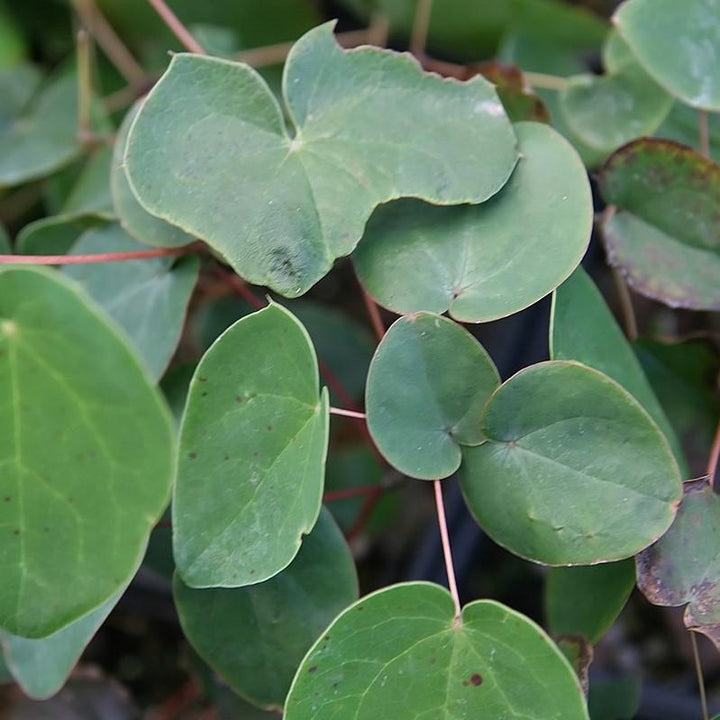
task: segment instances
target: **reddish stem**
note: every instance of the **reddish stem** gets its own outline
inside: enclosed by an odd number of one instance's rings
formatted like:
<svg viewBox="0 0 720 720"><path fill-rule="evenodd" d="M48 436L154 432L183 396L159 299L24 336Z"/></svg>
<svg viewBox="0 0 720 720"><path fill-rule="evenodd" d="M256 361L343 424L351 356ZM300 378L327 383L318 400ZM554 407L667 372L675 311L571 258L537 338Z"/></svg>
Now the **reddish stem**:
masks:
<svg viewBox="0 0 720 720"><path fill-rule="evenodd" d="M189 51L196 54L204 55L207 53L163 0L147 0L153 7L168 27Z"/></svg>
<svg viewBox="0 0 720 720"><path fill-rule="evenodd" d="M186 246L178 248L160 248L151 250L101 253L82 255L0 255L0 264L45 265L63 265L80 264L103 263L171 256L180 256L195 253L202 249L202 245L197 242Z"/></svg>
<svg viewBox="0 0 720 720"><path fill-rule="evenodd" d="M348 532L347 537L349 543L352 543L360 534L363 530L369 518L374 510L382 495L382 488L378 486L374 492L369 493L355 523Z"/></svg>
<svg viewBox="0 0 720 720"><path fill-rule="evenodd" d="M457 625L461 619L461 606L457 587L445 512L442 488L442 481L438 480L433 481L438 521L450 592L455 606L455 621Z"/></svg>

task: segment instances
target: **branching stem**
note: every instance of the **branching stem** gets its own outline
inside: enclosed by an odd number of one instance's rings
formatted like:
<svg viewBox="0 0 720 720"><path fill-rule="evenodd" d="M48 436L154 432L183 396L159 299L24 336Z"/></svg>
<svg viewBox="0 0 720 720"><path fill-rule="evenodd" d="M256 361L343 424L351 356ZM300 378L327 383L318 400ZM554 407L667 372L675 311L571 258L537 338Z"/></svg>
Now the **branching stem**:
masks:
<svg viewBox="0 0 720 720"><path fill-rule="evenodd" d="M329 409L331 414L357 419L365 420L366 416L365 413L353 410L338 408L331 406Z"/></svg>

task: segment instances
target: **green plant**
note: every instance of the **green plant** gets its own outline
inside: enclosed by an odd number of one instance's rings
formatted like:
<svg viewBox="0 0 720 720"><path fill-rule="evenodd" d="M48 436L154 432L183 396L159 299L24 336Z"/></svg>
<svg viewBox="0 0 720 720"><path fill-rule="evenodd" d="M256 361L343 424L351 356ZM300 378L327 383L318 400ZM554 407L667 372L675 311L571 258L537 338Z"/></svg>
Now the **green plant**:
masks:
<svg viewBox="0 0 720 720"><path fill-rule="evenodd" d="M720 643L715 474L720 448L717 407L702 375L718 365L691 341L670 345L638 340L627 287L674 309L720 310L720 169L713 159L720 99L720 8L714 0L628 0L616 10L614 30L589 13L552 0L487 3L487 16L463 2L453 11L427 1L346 4L373 19L367 38L381 45L383 32L410 41L415 57L371 46L347 50L338 45L330 22L308 30L288 51L281 82L236 59L238 39L221 24L185 28L160 0L150 2L190 52L177 53L149 92L145 72L105 23L100 7L122 27L128 20L116 3L76 0L75 11L130 84L119 92L124 115L115 134L112 102L95 97L97 71L85 31L78 36L76 65L43 79L11 44L0 70L0 216L19 231L0 259L0 636L8 670L30 697L47 698L61 687L80 654L133 578L172 495L173 590L181 624L190 644L242 699L292 720L335 718L590 718L585 692L590 649L615 621L635 583L657 605L685 606L686 627ZM326 486L326 462L364 463L331 441L332 416L355 430L386 469L432 484L450 587L404 582L360 598L352 556L338 524L352 537L384 490L381 482ZM443 480L458 472L467 508L487 535L516 555L547 567L548 633L510 607L485 599L460 606L443 503ZM492 360L468 327L516 314L552 294L550 360L529 366L503 382ZM365 330L337 312L297 301L349 255L380 344L371 349ZM589 244L595 215L587 169L593 170L606 208L597 222L625 304L628 339L580 263ZM461 55L481 41L513 66L456 66L425 54L454 39ZM227 321L218 308L207 313L219 286L247 303ZM578 54L602 43L603 76L578 73ZM34 204L40 191L49 214L25 224L24 192ZM318 19L287 8L290 37ZM386 331L376 303L401 316ZM703 433L688 462L687 426ZM696 454L710 455L702 477L693 479ZM22 34L0 15L0 28L21 44ZM266 286L274 295L265 302L248 284ZM203 354L196 366L170 362ZM672 397L680 377L690 390Z"/></svg>

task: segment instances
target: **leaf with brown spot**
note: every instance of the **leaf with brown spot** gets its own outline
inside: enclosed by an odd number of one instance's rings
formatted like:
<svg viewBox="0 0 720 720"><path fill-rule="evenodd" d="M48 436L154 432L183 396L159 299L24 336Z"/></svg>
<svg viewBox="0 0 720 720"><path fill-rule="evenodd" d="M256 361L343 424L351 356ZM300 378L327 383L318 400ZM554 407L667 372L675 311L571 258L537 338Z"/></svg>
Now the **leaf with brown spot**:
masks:
<svg viewBox="0 0 720 720"><path fill-rule="evenodd" d="M640 293L674 307L713 310L720 310L720 167L688 147L666 140L643 138L622 147L609 158L599 173L600 190L606 202L617 210L608 214L603 224L605 245L610 263L622 270L631 286Z"/></svg>
<svg viewBox="0 0 720 720"><path fill-rule="evenodd" d="M687 605L684 615L685 625L691 630L705 634L720 648L720 555L717 550L720 545L720 499L704 478L685 483L683 499L672 527L659 541L636 557L638 587L651 602L657 605L675 607Z"/></svg>
<svg viewBox="0 0 720 720"><path fill-rule="evenodd" d="M530 87L525 81L522 71L518 66L497 61L487 61L468 66L468 78L478 73L494 84L499 97L509 117L513 122L532 121L550 123L550 118L548 110L543 101Z"/></svg>

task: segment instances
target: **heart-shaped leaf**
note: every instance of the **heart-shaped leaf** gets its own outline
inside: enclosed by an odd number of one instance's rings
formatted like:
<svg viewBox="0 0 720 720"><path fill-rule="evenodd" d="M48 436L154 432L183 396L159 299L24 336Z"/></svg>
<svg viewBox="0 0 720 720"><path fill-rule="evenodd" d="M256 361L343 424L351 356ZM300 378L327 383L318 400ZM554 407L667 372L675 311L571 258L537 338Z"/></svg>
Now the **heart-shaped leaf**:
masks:
<svg viewBox="0 0 720 720"><path fill-rule="evenodd" d="M588 718L582 691L570 665L540 628L521 615L493 601L476 601L464 607L461 622L454 622L452 600L446 589L427 583L408 583L379 590L351 606L335 620L306 656L297 673L287 699L284 720L376 719L413 720L420 718L452 718L456 720L524 720L584 720Z"/></svg>
<svg viewBox="0 0 720 720"><path fill-rule="evenodd" d="M274 576L290 563L300 548L302 536L312 529L320 512L328 434L328 392L319 393L317 358L307 332L290 313L275 303L236 322L215 342L202 359L192 380L181 430L178 473L173 504L174 553L179 574L190 587L237 587L257 583Z"/></svg>
<svg viewBox="0 0 720 720"><path fill-rule="evenodd" d="M614 23L638 60L655 79L670 92L688 105L715 111L720 111L720 14L715 0L628 0L620 6L613 18Z"/></svg>
<svg viewBox="0 0 720 720"><path fill-rule="evenodd" d="M464 449L461 485L470 510L484 530L497 542L522 557L551 565L587 564L622 559L639 552L660 537L672 522L681 494L678 468L663 435L635 399L614 381L597 371L574 362L552 361L532 365L506 381L487 403L482 429L489 441L477 447Z"/></svg>
<svg viewBox="0 0 720 720"><path fill-rule="evenodd" d="M261 707L282 707L294 675L305 654L332 620L358 597L358 584L353 560L342 534L328 511L323 511L311 533L306 537L297 556L287 568L268 581L244 588L191 589L176 575L174 583L174 596L184 633L195 649L228 683L236 692Z"/></svg>
<svg viewBox="0 0 720 720"><path fill-rule="evenodd" d="M13 268L0 271L0 397L2 432L0 459L4 468L0 477L0 551L3 563L3 590L0 594L0 628L25 637L42 637L53 633L97 607L124 586L139 565L149 533L167 502L172 472L172 431L169 413L132 352L97 308L57 273Z"/></svg>
<svg viewBox="0 0 720 720"><path fill-rule="evenodd" d="M92 611L48 637L37 639L28 639L0 632L0 640L8 667L25 694L36 700L42 700L50 697L59 691L65 683L85 648L117 603L125 588Z"/></svg>
<svg viewBox="0 0 720 720"><path fill-rule="evenodd" d="M442 204L481 202L497 192L506 182L517 159L515 136L493 86L479 76L464 84L423 73L411 57L369 47L345 51L334 42L331 22L308 32L293 48L285 66L283 93L294 127L294 137L287 131L279 104L256 72L243 64L179 53L144 103L131 128L126 155L127 174L135 194L148 211L203 239L224 255L242 277L291 297L304 293L330 269L334 259L352 252L374 207L397 197L412 196Z"/></svg>
<svg viewBox="0 0 720 720"><path fill-rule="evenodd" d="M141 104L139 101L130 110L125 117L118 131L113 151L110 185L114 209L123 228L138 241L152 246L167 247L181 246L193 242L193 237L167 222L148 213L139 202L133 193L126 176L124 158L129 130Z"/></svg>
<svg viewBox="0 0 720 720"><path fill-rule="evenodd" d="M520 123L516 125L522 157L503 192L482 205L442 208L407 199L376 210L353 257L364 288L381 304L400 313L420 311L449 312L457 320L481 323L509 315L535 303L568 277L581 260L589 242L593 216L592 199L585 169L573 148L551 127L535 123Z"/></svg>
<svg viewBox="0 0 720 720"><path fill-rule="evenodd" d="M677 607L687 605L684 615L684 622L689 629L706 634L720 649L720 556L717 551L720 541L720 497L713 491L706 478L684 483L683 498L674 523L668 532L658 542L636 557L638 586L645 596L656 605Z"/></svg>
<svg viewBox="0 0 720 720"><path fill-rule="evenodd" d="M151 376L156 379L162 376L178 344L183 327L188 303L198 277L199 263L197 257L185 257L178 259L160 257L118 262L68 265L63 271L82 285L85 289L125 331L144 362ZM71 255L110 252L127 252L145 249L116 224L111 224L104 227L87 230L73 246Z"/></svg>
<svg viewBox="0 0 720 720"><path fill-rule="evenodd" d="M635 584L635 566L632 558L624 561L587 566L549 568L545 588L545 601L548 625L554 635L579 636L594 644L601 638L614 622L624 607Z"/></svg>
<svg viewBox="0 0 720 720"><path fill-rule="evenodd" d="M666 140L643 138L625 146L612 155L603 167L599 176L600 188L605 201L617 208L603 224L603 234L609 261L623 271L632 287L642 294L675 307L699 309L720 309L720 227L716 218L720 208L720 167L691 149Z"/></svg>
<svg viewBox="0 0 720 720"><path fill-rule="evenodd" d="M366 393L366 405L368 429L382 455L403 474L423 479L445 478L456 471L461 461L460 445L476 445L482 442L481 419L483 406L500 381L496 368L484 349L471 334L451 320L429 313L420 313L397 320L386 333L375 354L369 370Z"/></svg>
<svg viewBox="0 0 720 720"><path fill-rule="evenodd" d="M551 358L557 360L575 360L603 372L621 385L635 397L661 429L672 449L679 465L685 472L686 464L682 447L635 354L600 293L584 270L580 266L568 280L556 290L553 299L551 315L550 346Z"/></svg>

